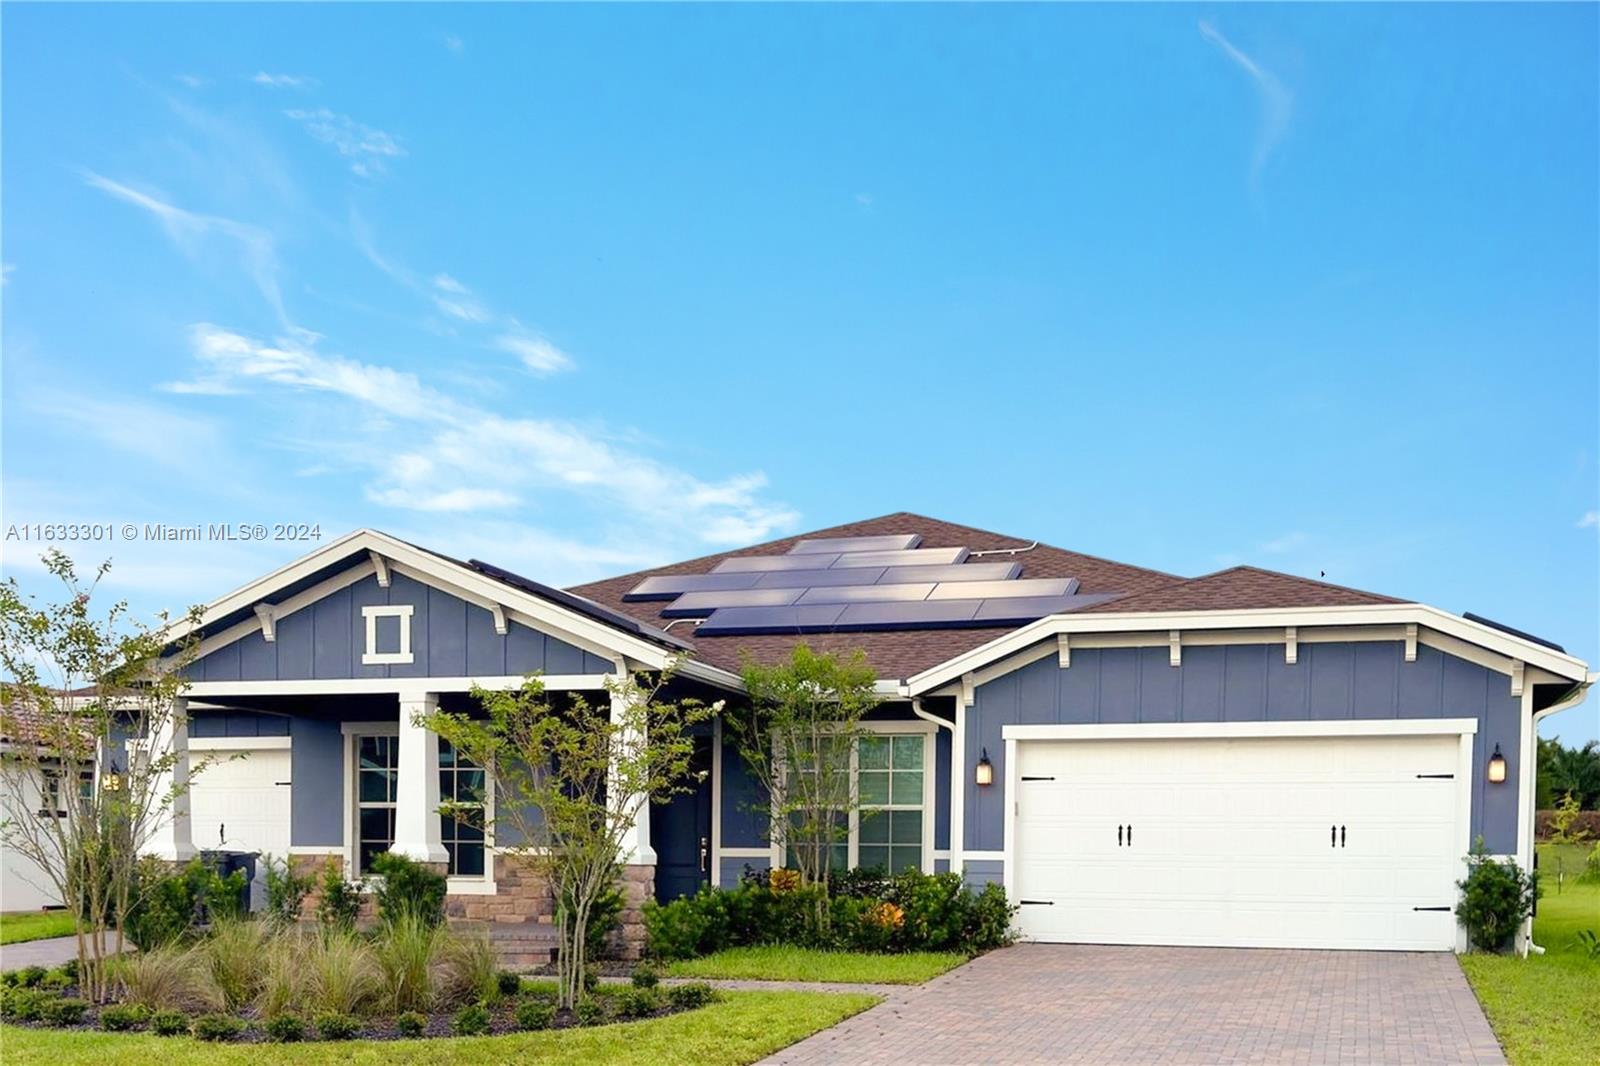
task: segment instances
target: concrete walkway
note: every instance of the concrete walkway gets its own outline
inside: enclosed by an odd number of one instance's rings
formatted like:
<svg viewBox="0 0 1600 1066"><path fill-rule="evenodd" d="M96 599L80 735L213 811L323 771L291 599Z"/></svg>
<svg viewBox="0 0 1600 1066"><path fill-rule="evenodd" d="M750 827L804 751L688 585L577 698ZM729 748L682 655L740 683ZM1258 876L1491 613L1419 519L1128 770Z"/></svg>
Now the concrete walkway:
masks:
<svg viewBox="0 0 1600 1066"><path fill-rule="evenodd" d="M67 936L0 945L0 971L13 970L35 965L50 967L58 966L77 957L77 942L75 936Z"/></svg>
<svg viewBox="0 0 1600 1066"><path fill-rule="evenodd" d="M1051 1063L1311 1066L1315 1064L1458 1064L1500 1066L1506 1059L1452 954L1088 946L1027 944L993 952L921 986L902 989L882 1004L763 1060L773 1066L833 1066L837 1064L1042 1064Z"/></svg>

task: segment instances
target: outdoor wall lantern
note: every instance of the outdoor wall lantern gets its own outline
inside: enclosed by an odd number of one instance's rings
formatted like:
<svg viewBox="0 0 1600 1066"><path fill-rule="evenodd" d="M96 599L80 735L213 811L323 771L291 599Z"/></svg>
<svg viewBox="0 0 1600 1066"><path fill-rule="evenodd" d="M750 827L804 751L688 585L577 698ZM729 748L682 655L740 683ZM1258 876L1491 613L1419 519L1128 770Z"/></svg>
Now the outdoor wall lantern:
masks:
<svg viewBox="0 0 1600 1066"><path fill-rule="evenodd" d="M979 786L990 786L993 781L993 766L989 759L986 748L981 751L980 758L976 765L975 772L975 783Z"/></svg>
<svg viewBox="0 0 1600 1066"><path fill-rule="evenodd" d="M123 776L116 760L113 758L108 761L108 766L102 777L102 786L106 791L113 792L121 791L123 784Z"/></svg>
<svg viewBox="0 0 1600 1066"><path fill-rule="evenodd" d="M1500 746L1497 743L1487 766L1487 778L1489 782L1498 784L1505 782L1507 769L1506 761L1500 750Z"/></svg>

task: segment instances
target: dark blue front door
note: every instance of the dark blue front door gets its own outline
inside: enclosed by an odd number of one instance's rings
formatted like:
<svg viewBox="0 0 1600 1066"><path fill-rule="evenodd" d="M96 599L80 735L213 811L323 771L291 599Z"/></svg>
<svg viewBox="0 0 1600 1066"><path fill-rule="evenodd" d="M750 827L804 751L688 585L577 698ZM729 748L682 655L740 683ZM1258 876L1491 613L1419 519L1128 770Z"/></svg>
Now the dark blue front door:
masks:
<svg viewBox="0 0 1600 1066"><path fill-rule="evenodd" d="M688 782L691 791L674 795L666 804L652 804L651 809L651 841L657 853L655 888L658 901L664 902L697 892L703 884L709 883L710 842L712 810L711 795L711 738L697 737Z"/></svg>

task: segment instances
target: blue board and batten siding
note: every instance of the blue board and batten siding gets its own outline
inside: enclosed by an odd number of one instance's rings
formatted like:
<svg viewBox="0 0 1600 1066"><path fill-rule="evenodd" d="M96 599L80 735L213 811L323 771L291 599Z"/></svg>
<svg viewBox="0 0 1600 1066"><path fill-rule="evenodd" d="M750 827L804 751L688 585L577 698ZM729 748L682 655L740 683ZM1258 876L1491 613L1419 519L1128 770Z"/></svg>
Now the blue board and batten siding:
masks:
<svg viewBox="0 0 1600 1066"><path fill-rule="evenodd" d="M495 632L492 613L452 595L396 573L386 589L371 575L278 621L273 643L257 631L208 654L188 666L188 679L204 682L368 678L508 676L534 672L550 674L595 674L611 672L612 663L564 641L512 621L505 636ZM411 642L414 661L408 664L363 665L361 660L366 647L366 624L362 607L412 605Z"/></svg>
<svg viewBox="0 0 1600 1066"><path fill-rule="evenodd" d="M1426 646L1418 646L1416 662L1406 662L1401 642L1300 643L1296 663L1286 663L1283 644L1184 647L1180 666L1170 666L1168 647L1073 649L1070 668L1062 669L1054 653L977 687L967 715L966 754L971 765L985 749L994 767L996 785L979 789L970 770L963 774L967 850L998 851L1003 849L1005 754L1002 727L1012 724L1099 724L1437 718L1476 718L1473 766L1482 767L1496 744L1508 762L1507 781L1490 787L1481 773L1473 776L1471 830L1495 854L1516 852L1521 700L1511 694L1508 676ZM991 861L967 861L968 881L999 880L1002 864Z"/></svg>

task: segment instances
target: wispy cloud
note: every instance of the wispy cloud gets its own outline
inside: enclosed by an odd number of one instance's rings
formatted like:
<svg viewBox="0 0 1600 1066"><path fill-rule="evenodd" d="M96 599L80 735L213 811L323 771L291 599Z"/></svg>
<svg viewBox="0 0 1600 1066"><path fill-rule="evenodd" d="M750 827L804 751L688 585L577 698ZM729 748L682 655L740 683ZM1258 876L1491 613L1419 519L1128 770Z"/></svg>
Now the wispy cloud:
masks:
<svg viewBox="0 0 1600 1066"><path fill-rule="evenodd" d="M466 45L460 36L453 34L448 34L443 37L443 42L446 48L451 52L457 54L463 53Z"/></svg>
<svg viewBox="0 0 1600 1066"><path fill-rule="evenodd" d="M1214 45L1229 59L1250 77L1256 88L1261 108L1261 116L1250 168L1250 182L1252 190L1258 188L1261 174L1272 153L1286 133L1293 111L1293 94L1269 71L1264 68L1252 57L1237 47L1208 20L1199 20L1199 30L1202 36Z"/></svg>
<svg viewBox="0 0 1600 1066"><path fill-rule="evenodd" d="M317 79L309 76L278 73L271 73L263 71L255 74L250 80L256 84L269 88L305 90L315 88L320 84Z"/></svg>
<svg viewBox="0 0 1600 1066"><path fill-rule="evenodd" d="M48 416L54 423L70 427L116 451L141 458L161 467L193 470L197 456L215 455L221 443L216 424L209 419L137 400L98 398L82 392L39 390L29 394L26 403L30 410Z"/></svg>
<svg viewBox="0 0 1600 1066"><path fill-rule="evenodd" d="M867 209L872 207L874 203L874 198L870 193L862 192L857 192L854 196L854 200L857 205L863 209Z"/></svg>
<svg viewBox="0 0 1600 1066"><path fill-rule="evenodd" d="M378 504L422 512L463 512L554 505L561 496L583 501L607 513L643 521L656 531L687 542L731 544L760 539L792 524L798 518L790 508L765 500L766 477L752 472L708 482L587 429L556 419L504 416L431 386L409 372L319 351L315 341L284 337L268 342L208 323L191 328L191 348L209 376L240 388L267 385L334 396L354 404L360 413L392 417L361 421L363 439L342 447L344 460L368 472L367 498ZM325 451L341 450L335 443L325 443Z"/></svg>
<svg viewBox="0 0 1600 1066"><path fill-rule="evenodd" d="M1279 555L1290 553L1305 547L1310 543L1311 537L1303 531L1292 531L1281 536L1267 541L1260 545L1260 549L1263 553Z"/></svg>
<svg viewBox="0 0 1600 1066"><path fill-rule="evenodd" d="M1586 528L1593 528L1600 527L1600 511L1594 510L1589 510L1577 521L1577 527L1581 529Z"/></svg>
<svg viewBox="0 0 1600 1066"><path fill-rule="evenodd" d="M174 75L174 79L188 88L197 90L208 86L210 83L209 79L199 75L184 73Z"/></svg>
<svg viewBox="0 0 1600 1066"><path fill-rule="evenodd" d="M4 285L9 283L11 276L15 270L15 264L9 263L0 264L0 285Z"/></svg>
<svg viewBox="0 0 1600 1066"><path fill-rule="evenodd" d="M207 238L221 236L235 247L242 265L284 326L289 325L278 280L278 267L274 243L270 234L263 228L223 217L188 211L154 195L148 194L90 171L83 171L86 184L117 199L140 208L159 221L169 238L190 256L197 255Z"/></svg>
<svg viewBox="0 0 1600 1066"><path fill-rule="evenodd" d="M565 352L541 337L517 333L509 333L497 337L494 342L499 349L518 356L526 368L540 374L550 374L572 369L574 365L573 361Z"/></svg>
<svg viewBox="0 0 1600 1066"><path fill-rule="evenodd" d="M324 107L312 109L290 109L285 111L286 116L301 123L313 138L332 147L350 161L350 170L361 176L375 176L386 172L386 160L402 157L408 154L395 136Z"/></svg>

